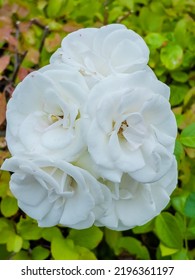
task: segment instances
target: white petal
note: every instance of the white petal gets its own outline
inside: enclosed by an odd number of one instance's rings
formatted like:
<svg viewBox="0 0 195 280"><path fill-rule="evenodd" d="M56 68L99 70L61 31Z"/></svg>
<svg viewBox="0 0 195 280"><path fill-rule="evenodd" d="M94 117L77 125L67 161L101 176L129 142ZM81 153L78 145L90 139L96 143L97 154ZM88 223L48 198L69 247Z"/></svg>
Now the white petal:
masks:
<svg viewBox="0 0 195 280"><path fill-rule="evenodd" d="M136 180L143 183L149 183L154 182L158 180L163 177L163 176L169 169L172 164L173 158L172 154L169 153L164 147L159 145L156 148L151 154L149 158L145 159L146 165L141 169L134 172L130 172L129 175ZM147 158L150 155L146 155Z"/></svg>
<svg viewBox="0 0 195 280"><path fill-rule="evenodd" d="M47 192L39 183L33 176L29 176L24 173L24 178L21 178L23 174L19 173L16 173L12 175L10 184L10 188L15 197L19 199L20 201L29 205L30 206L36 206L40 204L42 200L44 200L47 196Z"/></svg>
<svg viewBox="0 0 195 280"><path fill-rule="evenodd" d="M96 220L95 225L100 226L105 226L109 228L117 228L118 226L118 218L115 212L115 206L113 203L111 206L105 214L100 218Z"/></svg>
<svg viewBox="0 0 195 280"><path fill-rule="evenodd" d="M96 121L93 121L89 129L87 141L88 145L88 149L91 156L92 157L96 164L105 166L106 167L111 168L114 166L113 165L110 161L108 152L107 148L108 140L109 140L108 136L104 134L104 133L99 127Z"/></svg>
<svg viewBox="0 0 195 280"><path fill-rule="evenodd" d="M36 114L32 114L25 118L20 127L20 129L18 133L18 135L20 138L20 140L25 147L29 152L33 152L37 151L38 153L40 152L44 152L44 148L45 147L41 146L40 138L42 134L44 129L47 127L48 123L44 121L44 116L42 113L38 114L34 113Z"/></svg>
<svg viewBox="0 0 195 280"><path fill-rule="evenodd" d="M172 118L172 116L170 106L170 104L166 99L159 95L153 95L153 96L150 100L146 101L142 108L141 112L143 116L145 121L150 124L157 125L157 126L162 123L168 119L169 119L170 114ZM174 132L175 130L175 128L176 124L174 127Z"/></svg>
<svg viewBox="0 0 195 280"><path fill-rule="evenodd" d="M154 73L152 73L150 72L152 71L147 68L145 68L145 70L138 71L129 75L128 80L129 86L137 88L144 88L146 92L146 89L148 89L155 94L159 94L161 95L168 100L170 95L170 90L168 86L161 82L155 77Z"/></svg>
<svg viewBox="0 0 195 280"><path fill-rule="evenodd" d="M96 28L82 28L84 29L80 29L75 32L70 33L63 41L62 44L62 48L64 43L65 45L66 40L70 42L75 40L77 41L78 39L84 44L88 45L90 49L92 47L91 42L92 42L95 35L98 31L98 29Z"/></svg>
<svg viewBox="0 0 195 280"><path fill-rule="evenodd" d="M92 48L93 40L94 37L98 29L94 28L84 28L86 29L81 29L75 32L69 34L63 39L62 44L63 56L63 60L67 63L71 64L73 57L75 60L75 57L79 63L79 58L78 54L82 54L82 52L84 52Z"/></svg>
<svg viewBox="0 0 195 280"><path fill-rule="evenodd" d="M112 131L113 127L113 122L115 118L116 114L116 109L117 109L116 105L117 101L114 96L110 94L110 95L108 94L107 98L102 98L101 102L100 103L98 107L97 105L96 115L97 121L101 129L103 129L106 134L108 134Z"/></svg>
<svg viewBox="0 0 195 280"><path fill-rule="evenodd" d="M57 127L51 130L49 130L43 133L41 138L41 142L43 146L49 150L50 149L52 150L61 149L65 148L64 149L70 144L74 137L69 131L68 129L64 129L61 125L60 127Z"/></svg>
<svg viewBox="0 0 195 280"><path fill-rule="evenodd" d="M39 217L38 219L38 223L40 227L51 227L56 225L59 224L60 219L63 211L63 207L55 207L55 205L53 205L53 206L43 218Z"/></svg>
<svg viewBox="0 0 195 280"><path fill-rule="evenodd" d="M69 199L65 202L65 204L61 219L60 220L60 224L67 226L70 226L79 222L87 220L87 218L89 214L92 210L94 206L94 201L89 193L86 192L82 189L77 188L73 197Z"/></svg>
<svg viewBox="0 0 195 280"><path fill-rule="evenodd" d="M144 158L143 157L141 151L137 150L133 151L131 151L125 148L125 145L119 143L118 135L115 134L117 133L113 133L110 138L108 149L109 147L110 157L110 158L114 165L115 166L120 170L126 172L134 172L134 171L142 168L145 164Z"/></svg>
<svg viewBox="0 0 195 280"><path fill-rule="evenodd" d="M27 204L19 200L18 201L18 206L29 216L34 219L38 219L37 220L41 219L49 212L53 205L48 201L48 198L45 198L39 205L33 206Z"/></svg>
<svg viewBox="0 0 195 280"><path fill-rule="evenodd" d="M137 87L133 88L129 85L129 91L128 89L128 85L126 85L126 91L124 94L120 94L120 99L118 109L118 113L126 115L128 119L128 117L129 115L140 111L143 104L153 96L153 92L149 89L148 88L146 93L146 89ZM123 83L124 84L129 81L125 79L123 80L125 81L121 80L121 88ZM120 84L120 80L119 79L118 84Z"/></svg>
<svg viewBox="0 0 195 280"><path fill-rule="evenodd" d="M80 92L83 88L84 91L88 91L89 90L86 83L84 78L83 77L80 72L76 71L75 70L74 68L69 66L70 65L62 64L57 64L53 65L48 65L39 69L39 73L40 72L44 73L44 75L52 80L54 76L56 85L66 83L68 84L69 83L75 86L79 85L79 90ZM69 95L71 96L70 92Z"/></svg>
<svg viewBox="0 0 195 280"><path fill-rule="evenodd" d="M155 133L155 135L159 143L168 149L169 152L172 153L174 152L175 142L176 137L169 136L169 134L164 132L159 129L155 127L153 127L153 129ZM159 128L161 128L160 126Z"/></svg>
<svg viewBox="0 0 195 280"><path fill-rule="evenodd" d="M109 24L111 25L102 26L95 35L93 42L93 49L97 54L102 56L103 55L102 50L102 44L106 37L112 33L113 32L117 30L125 29L127 28L123 25L121 24Z"/></svg>
<svg viewBox="0 0 195 280"><path fill-rule="evenodd" d="M78 229L78 230L83 229L85 229L91 227L93 225L95 218L93 213L89 213L88 217L83 221L81 221L77 223L71 225L71 228Z"/></svg>
<svg viewBox="0 0 195 280"><path fill-rule="evenodd" d="M37 71L35 71L28 75L16 88L16 89L13 94L14 102L18 112L20 112L23 114L28 114L35 111L40 111L42 110L43 102L43 94L46 90L50 88L54 88L54 84L42 74Z"/></svg>
<svg viewBox="0 0 195 280"><path fill-rule="evenodd" d="M100 177L99 168L92 159L89 153L87 152L89 151L83 151L83 152L80 156L76 162L76 166L77 166L89 172L92 176L96 178L96 179Z"/></svg>
<svg viewBox="0 0 195 280"><path fill-rule="evenodd" d="M58 48L57 51L56 51L51 55L50 59L50 63L52 64L57 63L57 64L62 63L62 58L63 52L62 48Z"/></svg>
<svg viewBox="0 0 195 280"><path fill-rule="evenodd" d="M140 69L146 65L148 60L148 56L144 57L141 49L139 49L137 44L127 39L126 39L122 41L114 48L114 49L111 56L111 61L112 65L117 72L129 72L132 68L135 69L136 66L138 70Z"/></svg>
<svg viewBox="0 0 195 280"><path fill-rule="evenodd" d="M143 54L146 58L146 64L147 64L149 53L149 51L145 43L141 37L136 33L131 30L123 29L121 30L117 30L113 32L111 32L109 36L106 37L103 43L103 50L105 57L107 57L112 53L113 47L120 43L123 39L124 40L128 39L137 43L138 47L142 48Z"/></svg>
<svg viewBox="0 0 195 280"><path fill-rule="evenodd" d="M175 188L177 184L178 177L177 162L175 158L174 158L171 166L168 171L159 181L152 184L151 183L152 188L158 188L159 186L159 185L163 188L164 188L168 195L170 195L173 191Z"/></svg>

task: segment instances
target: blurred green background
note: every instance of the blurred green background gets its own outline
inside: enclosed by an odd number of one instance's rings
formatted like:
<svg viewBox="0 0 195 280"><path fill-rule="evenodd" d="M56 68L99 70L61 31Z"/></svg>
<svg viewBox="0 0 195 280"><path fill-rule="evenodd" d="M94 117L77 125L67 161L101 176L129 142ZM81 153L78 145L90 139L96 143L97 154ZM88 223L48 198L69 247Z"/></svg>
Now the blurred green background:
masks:
<svg viewBox="0 0 195 280"><path fill-rule="evenodd" d="M16 0L0 0L0 166L5 158L9 157L4 136L6 127L5 115L6 105L16 85L30 72L47 64L51 55L60 45L62 38L71 32L83 27L98 27L111 23L121 23L140 34L146 42L150 49L150 60L149 64L159 79L171 87L171 96L170 101L177 120L178 128L178 135L175 148L175 154L178 162L179 176L178 185L171 197L170 203L162 213L146 225L122 232L93 227L85 230L75 230L62 227L39 228L36 222L25 215L22 211L18 209L17 202L9 190L10 173L0 171L0 259L22 259L26 260L31 259L80 259L84 260L93 259L169 259L178 260L195 259L195 139L195 24L194 20L195 12L195 0L189 0L98 0L94 1L78 0L30 0L26 1Z"/></svg>

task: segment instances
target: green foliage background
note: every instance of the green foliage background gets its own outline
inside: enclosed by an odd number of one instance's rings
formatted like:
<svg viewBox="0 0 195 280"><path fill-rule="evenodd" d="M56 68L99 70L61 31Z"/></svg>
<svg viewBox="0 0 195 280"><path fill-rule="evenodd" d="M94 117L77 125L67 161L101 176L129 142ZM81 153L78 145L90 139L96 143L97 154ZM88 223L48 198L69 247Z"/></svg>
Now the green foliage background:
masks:
<svg viewBox="0 0 195 280"><path fill-rule="evenodd" d="M0 259L9 259L13 260L22 259L110 259L195 259L195 139L195 25L194 21L195 11L195 2L191 0L98 0L94 1L78 0L31 0L27 1L17 0L0 0L0 120L0 165L9 154L4 138L6 125L5 116L6 101L10 98L14 88L29 72L47 64L52 53L58 48L63 37L69 33L83 27L98 27L110 23L121 23L139 33L145 40L151 51L149 64L160 80L168 84L171 88L171 96L170 101L177 120L178 128L178 135L175 148L175 154L178 162L179 176L178 186L172 195L168 206L161 214L146 225L122 232L118 232L102 228L93 227L85 230L75 230L61 227L39 228L36 222L25 215L22 211L18 209L17 202L9 190L10 173L0 171Z"/></svg>

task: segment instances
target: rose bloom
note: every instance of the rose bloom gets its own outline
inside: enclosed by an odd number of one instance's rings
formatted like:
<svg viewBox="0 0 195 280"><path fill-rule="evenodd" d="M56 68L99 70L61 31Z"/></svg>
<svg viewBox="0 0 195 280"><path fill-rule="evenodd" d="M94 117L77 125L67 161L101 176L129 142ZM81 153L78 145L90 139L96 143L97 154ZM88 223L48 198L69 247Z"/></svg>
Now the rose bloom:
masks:
<svg viewBox="0 0 195 280"><path fill-rule="evenodd" d="M98 81L111 74L125 73L129 73L143 68L147 65L149 57L149 50L143 39L138 34L133 31L128 29L122 24L112 24L98 28L85 28L69 34L63 39L61 47L52 56L50 60L51 63L62 63L71 66L77 70L83 75L90 86L92 86Z"/></svg>
<svg viewBox="0 0 195 280"><path fill-rule="evenodd" d="M80 120L86 97L88 93L88 88L81 74L70 70L70 68L63 65L50 65L28 75L16 88L7 106L7 125L6 138L10 152L14 155L20 155L27 152L32 158L38 155L49 155L50 158L64 159L68 161L71 161L78 157L79 153L83 148L83 144L80 131Z"/></svg>
<svg viewBox="0 0 195 280"><path fill-rule="evenodd" d="M104 226L114 230L126 230L145 223L157 215L168 204L170 195L177 184L177 170L176 161L173 153L177 130L176 121L169 104L169 87L158 80L151 69L147 66L149 55L149 51L144 41L139 35L120 24L113 24L99 28L88 28L79 30L70 34L63 39L61 48L55 52L51 58L51 64L28 75L16 88L7 106L7 123L6 138L9 149L13 157L4 162L2 169L13 172L10 184L11 191L18 200L19 207L28 215L38 221L40 227L50 227L58 224L77 229L87 228L93 225Z"/></svg>
<svg viewBox="0 0 195 280"><path fill-rule="evenodd" d="M90 156L96 165L96 173L98 172L100 177L107 179L114 182L120 182L123 173L127 173L131 177L139 182L146 183L155 182L165 175L173 164L174 158L173 153L177 129L175 117L171 110L168 100L169 96L169 88L157 79L151 71L147 70L142 70L128 75L124 75L111 76L96 84L91 91L89 96L87 109L88 119L86 116L82 131L85 136L86 142Z"/></svg>
<svg viewBox="0 0 195 280"><path fill-rule="evenodd" d="M116 230L126 230L138 226L142 225L146 223L159 214L167 205L170 199L170 195L176 187L177 183L177 167L176 160L174 159L171 166L165 175L159 180L153 183L141 183L133 179L126 173L123 174L122 178L120 183L107 182L108 187L112 193L112 203L108 210L106 215L102 216L97 222L96 220L96 225L101 226L105 226L111 229Z"/></svg>
<svg viewBox="0 0 195 280"><path fill-rule="evenodd" d="M77 229L87 228L93 225L96 219L103 217L111 202L111 197L109 189L104 185L99 182L91 175L86 171L69 163L67 163L61 160L52 161L47 159L37 159L29 161L30 160L20 157L13 157L4 162L2 169L14 172L14 173L11 177L10 188L15 197L17 198L19 207L29 216L37 220L40 227L50 227L59 224Z"/></svg>

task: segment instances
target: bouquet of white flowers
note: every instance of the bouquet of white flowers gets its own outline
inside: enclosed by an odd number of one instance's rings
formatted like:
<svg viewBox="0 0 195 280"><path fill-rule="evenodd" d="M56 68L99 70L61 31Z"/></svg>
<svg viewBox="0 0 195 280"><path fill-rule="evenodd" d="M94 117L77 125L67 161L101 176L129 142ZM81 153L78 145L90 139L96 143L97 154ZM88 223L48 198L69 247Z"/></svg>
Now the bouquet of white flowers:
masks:
<svg viewBox="0 0 195 280"><path fill-rule="evenodd" d="M49 227L59 224L77 229L87 228L93 225L104 226L116 230L125 230L145 223L160 213L169 202L170 196L177 183L177 167L175 158L173 154L177 128L174 115L171 110L169 102L169 87L158 80L148 65L149 51L144 41L139 35L120 24L113 24L99 28L87 28L79 30L70 34L63 39L61 47L51 57L50 64L37 71L30 73L16 88L8 104L7 111L7 125L6 138L12 157L4 162L2 169L14 172L11 177L10 187L12 192L18 200L19 207L32 218L36 219L40 227Z"/></svg>

